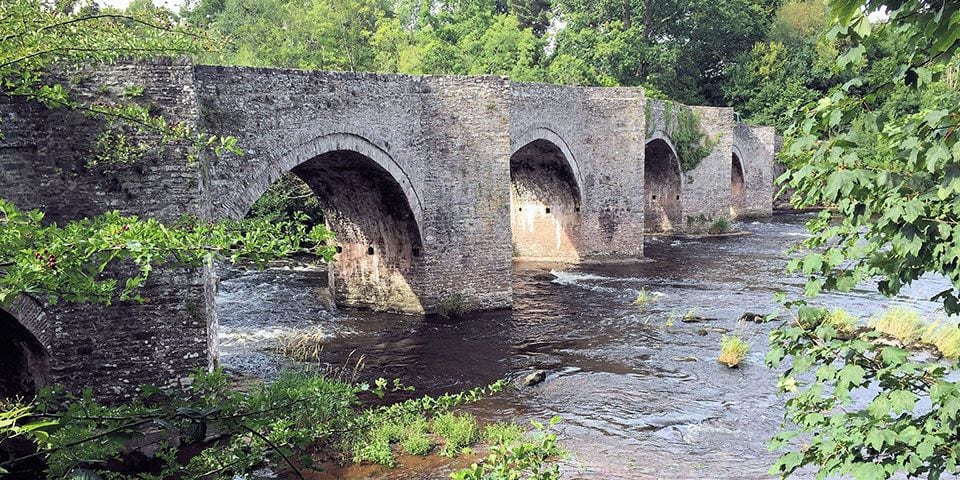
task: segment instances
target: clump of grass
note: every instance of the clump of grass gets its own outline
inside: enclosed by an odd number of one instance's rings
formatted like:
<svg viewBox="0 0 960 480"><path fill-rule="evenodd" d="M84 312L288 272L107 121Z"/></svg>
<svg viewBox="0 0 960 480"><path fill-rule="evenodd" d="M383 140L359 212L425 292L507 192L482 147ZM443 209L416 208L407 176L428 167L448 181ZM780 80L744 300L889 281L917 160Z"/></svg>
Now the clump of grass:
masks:
<svg viewBox="0 0 960 480"><path fill-rule="evenodd" d="M644 287L638 292L637 296L633 302L635 306L643 307L655 302L659 299L659 296L655 294L650 292Z"/></svg>
<svg viewBox="0 0 960 480"><path fill-rule="evenodd" d="M721 351L718 362L732 368L737 367L744 359L749 348L749 344L738 335L723 335L721 339Z"/></svg>
<svg viewBox="0 0 960 480"><path fill-rule="evenodd" d="M719 234L728 233L732 228L730 220L725 217L720 217L712 223L708 229L708 233L713 234Z"/></svg>
<svg viewBox="0 0 960 480"><path fill-rule="evenodd" d="M960 326L952 324L942 324L939 320L929 325L921 334L920 341L934 346L944 357L955 360L960 358Z"/></svg>
<svg viewBox="0 0 960 480"><path fill-rule="evenodd" d="M278 338L275 350L277 354L302 362L319 362L323 350L324 342L327 338L327 334L319 328L315 328L310 330L285 333Z"/></svg>
<svg viewBox="0 0 960 480"><path fill-rule="evenodd" d="M855 332L859 325L858 319L843 309L837 308L828 313L825 320L839 333L845 335L849 335Z"/></svg>
<svg viewBox="0 0 960 480"><path fill-rule="evenodd" d="M700 317L698 317L698 311L697 307L691 307L686 313L683 318L683 319L688 321L693 320L695 320Z"/></svg>
<svg viewBox="0 0 960 480"><path fill-rule="evenodd" d="M484 430L484 439L487 444L494 445L510 446L523 439L525 433L523 428L518 425L510 423L494 423L486 426Z"/></svg>
<svg viewBox="0 0 960 480"><path fill-rule="evenodd" d="M480 432L475 418L467 414L459 415L450 412L446 412L433 419L432 424L432 431L444 439L444 444L440 452L441 455L451 457L457 456L464 449L474 444L479 437Z"/></svg>
<svg viewBox="0 0 960 480"><path fill-rule="evenodd" d="M902 307L895 307L870 320L869 326L880 332L890 336L900 341L905 344L913 343L920 339L925 326L918 312Z"/></svg>

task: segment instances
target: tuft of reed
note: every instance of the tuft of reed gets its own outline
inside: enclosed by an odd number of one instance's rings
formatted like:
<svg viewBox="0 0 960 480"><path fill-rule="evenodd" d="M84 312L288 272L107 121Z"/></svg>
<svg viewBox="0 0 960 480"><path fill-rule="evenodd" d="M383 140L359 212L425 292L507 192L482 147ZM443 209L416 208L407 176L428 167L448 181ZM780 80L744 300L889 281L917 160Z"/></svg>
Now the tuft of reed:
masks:
<svg viewBox="0 0 960 480"><path fill-rule="evenodd" d="M946 358L956 360L960 357L960 326L953 324L944 324L939 320L932 323L923 330L920 337L920 341L933 346Z"/></svg>
<svg viewBox="0 0 960 480"><path fill-rule="evenodd" d="M749 349L749 344L738 335L723 335L721 339L721 350L718 362L725 365L730 368L737 367L744 359Z"/></svg>
<svg viewBox="0 0 960 480"><path fill-rule="evenodd" d="M898 340L904 344L909 344L918 341L924 332L925 324L917 311L901 307L896 307L888 310L880 315L873 318L869 321L869 326L874 329Z"/></svg>
<svg viewBox="0 0 960 480"><path fill-rule="evenodd" d="M640 307L646 306L657 301L659 297L657 294L649 292L644 286L638 293L637 296L633 302L633 305Z"/></svg>

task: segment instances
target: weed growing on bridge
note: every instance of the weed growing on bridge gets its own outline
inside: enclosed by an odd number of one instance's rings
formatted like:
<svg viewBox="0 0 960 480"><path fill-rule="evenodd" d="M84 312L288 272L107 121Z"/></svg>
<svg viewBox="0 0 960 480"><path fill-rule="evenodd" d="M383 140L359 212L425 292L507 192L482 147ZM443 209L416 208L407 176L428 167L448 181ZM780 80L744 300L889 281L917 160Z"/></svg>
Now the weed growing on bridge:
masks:
<svg viewBox="0 0 960 480"><path fill-rule="evenodd" d="M700 114L688 106L673 101L663 100L663 118L665 133L676 147L682 172L688 172L694 169L716 148L718 140L706 135L701 124ZM652 135L657 126L651 115L651 101L647 101L645 109L647 136Z"/></svg>

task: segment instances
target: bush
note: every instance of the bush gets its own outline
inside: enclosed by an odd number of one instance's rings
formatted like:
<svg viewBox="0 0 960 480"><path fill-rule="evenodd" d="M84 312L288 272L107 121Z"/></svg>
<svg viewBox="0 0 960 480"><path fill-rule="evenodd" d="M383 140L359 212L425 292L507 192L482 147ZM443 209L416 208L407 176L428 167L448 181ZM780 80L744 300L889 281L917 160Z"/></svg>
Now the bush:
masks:
<svg viewBox="0 0 960 480"><path fill-rule="evenodd" d="M489 455L482 461L452 474L451 478L455 480L558 480L560 476L559 466L554 460L568 455L557 445L557 436L550 431L561 419L555 416L547 426L535 422L531 422L537 430L531 438L518 440L511 444L502 443L491 446Z"/></svg>

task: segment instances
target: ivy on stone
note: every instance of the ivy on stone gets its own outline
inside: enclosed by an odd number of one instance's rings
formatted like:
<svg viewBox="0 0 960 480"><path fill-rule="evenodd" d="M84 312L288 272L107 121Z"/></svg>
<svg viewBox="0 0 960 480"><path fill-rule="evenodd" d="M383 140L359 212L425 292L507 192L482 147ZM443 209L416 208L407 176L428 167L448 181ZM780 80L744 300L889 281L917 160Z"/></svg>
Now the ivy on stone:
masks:
<svg viewBox="0 0 960 480"><path fill-rule="evenodd" d="M696 168L715 148L718 141L705 133L701 125L700 114L688 106L668 100L663 100L663 114L666 131L665 133L675 145L679 159L681 171L688 172ZM652 122L650 103L648 100L645 109L647 136L653 135L656 125Z"/></svg>

